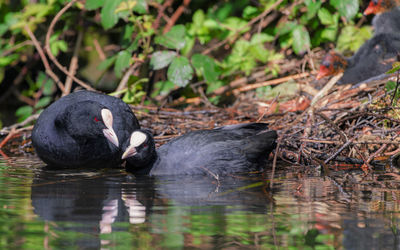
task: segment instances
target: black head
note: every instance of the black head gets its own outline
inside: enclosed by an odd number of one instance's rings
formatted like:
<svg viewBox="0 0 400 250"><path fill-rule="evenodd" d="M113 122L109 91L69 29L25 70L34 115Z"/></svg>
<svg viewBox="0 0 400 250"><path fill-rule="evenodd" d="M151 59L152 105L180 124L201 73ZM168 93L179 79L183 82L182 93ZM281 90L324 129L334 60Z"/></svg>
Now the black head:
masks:
<svg viewBox="0 0 400 250"><path fill-rule="evenodd" d="M113 121L113 116L110 110L97 102L91 101L81 101L68 106L65 112L58 115L55 121L55 124L57 128L63 129L72 137L76 140L81 140L105 138L117 147L119 146L118 138L112 127Z"/></svg>
<svg viewBox="0 0 400 250"><path fill-rule="evenodd" d="M156 154L155 143L151 133L146 130L141 129L139 130L135 130L131 135L129 142L126 142L124 146L124 152L121 159L126 159L128 171L129 170L135 171L144 169L151 169L152 165L155 160L157 156Z"/></svg>

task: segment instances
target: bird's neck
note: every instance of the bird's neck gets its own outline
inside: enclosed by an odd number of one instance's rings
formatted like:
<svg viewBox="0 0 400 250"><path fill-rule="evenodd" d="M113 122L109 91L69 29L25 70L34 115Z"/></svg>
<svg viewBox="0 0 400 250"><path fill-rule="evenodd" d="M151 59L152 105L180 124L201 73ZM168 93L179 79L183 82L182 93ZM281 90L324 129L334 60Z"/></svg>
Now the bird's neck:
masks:
<svg viewBox="0 0 400 250"><path fill-rule="evenodd" d="M155 164L159 157L156 150L154 150L153 154L150 156L146 158L139 161L137 160L128 161L126 167L126 169L136 175L148 175Z"/></svg>

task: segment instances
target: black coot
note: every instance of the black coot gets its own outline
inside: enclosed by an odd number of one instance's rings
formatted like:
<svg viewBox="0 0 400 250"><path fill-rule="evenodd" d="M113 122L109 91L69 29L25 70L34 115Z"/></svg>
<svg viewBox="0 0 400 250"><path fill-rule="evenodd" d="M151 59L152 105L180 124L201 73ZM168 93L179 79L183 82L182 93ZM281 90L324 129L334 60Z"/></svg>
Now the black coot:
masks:
<svg viewBox="0 0 400 250"><path fill-rule="evenodd" d="M42 112L35 125L32 132L32 139L33 145L39 157L50 166L67 168L88 167L110 167L120 164L122 153L119 146L123 142L129 139L131 132L140 128L138 121L128 105L121 100L117 98L102 94L86 91L79 91L61 98L52 104Z"/></svg>
<svg viewBox="0 0 400 250"><path fill-rule="evenodd" d="M126 166L127 170L135 174L143 175L178 175L201 174L220 175L237 172L246 172L257 169L264 164L267 159L269 154L275 147L277 135L276 131L268 130L267 124L261 123L250 123L246 124L230 125L211 130L203 130L193 131L172 140L156 150L152 134L145 130L137 130L133 132L129 141L123 147L125 151L122 158L127 160Z"/></svg>

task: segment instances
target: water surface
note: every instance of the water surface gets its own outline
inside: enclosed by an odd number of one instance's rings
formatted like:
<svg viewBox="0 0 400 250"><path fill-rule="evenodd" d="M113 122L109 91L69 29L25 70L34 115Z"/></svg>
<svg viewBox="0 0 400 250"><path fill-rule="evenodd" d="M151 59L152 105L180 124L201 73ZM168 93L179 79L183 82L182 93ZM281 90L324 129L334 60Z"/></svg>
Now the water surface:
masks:
<svg viewBox="0 0 400 250"><path fill-rule="evenodd" d="M399 182L396 178L379 173L364 177L362 172L339 172L324 177L317 174L305 174L296 167L286 168L275 173L273 189L269 188L270 172L222 177L218 180L209 176L197 176L154 178L136 178L122 170L47 170L37 158L31 157L0 159L0 248L5 249L101 249L159 249L172 248L261 249L281 248L324 249L399 249Z"/></svg>

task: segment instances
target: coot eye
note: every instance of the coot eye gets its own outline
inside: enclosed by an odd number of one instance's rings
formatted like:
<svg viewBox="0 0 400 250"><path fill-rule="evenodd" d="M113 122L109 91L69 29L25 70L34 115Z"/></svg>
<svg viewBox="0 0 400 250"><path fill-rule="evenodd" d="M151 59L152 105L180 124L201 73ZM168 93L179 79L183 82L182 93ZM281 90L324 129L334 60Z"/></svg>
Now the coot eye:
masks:
<svg viewBox="0 0 400 250"><path fill-rule="evenodd" d="M147 144L143 144L143 146L145 149L148 145Z"/></svg>
<svg viewBox="0 0 400 250"><path fill-rule="evenodd" d="M99 119L96 117L93 119L97 122L99 122Z"/></svg>

